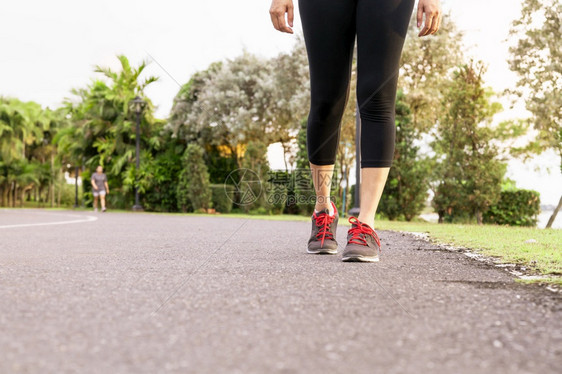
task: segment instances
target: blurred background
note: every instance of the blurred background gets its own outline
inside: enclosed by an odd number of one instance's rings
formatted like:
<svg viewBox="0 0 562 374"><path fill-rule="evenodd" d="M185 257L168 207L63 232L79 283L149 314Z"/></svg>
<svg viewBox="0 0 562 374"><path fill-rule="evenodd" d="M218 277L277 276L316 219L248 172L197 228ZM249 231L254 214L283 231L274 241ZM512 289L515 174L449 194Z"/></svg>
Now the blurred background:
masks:
<svg viewBox="0 0 562 374"><path fill-rule="evenodd" d="M91 207L92 197L88 180L98 163L104 166L112 192L108 197L109 207L131 209L136 191L147 211L310 215L312 210L310 180L297 171L307 168L305 134L308 105L308 68L297 4L293 36L274 30L268 13L270 2L257 0L233 1L109 1L83 2L55 0L11 2L3 6L0 25L0 40L4 51L0 60L0 205L12 207ZM476 0L469 2L443 1L444 19L439 34L419 39L413 20L402 58L397 106L397 153L378 214L385 219L462 223L483 223L562 228L562 218L554 219L562 194L561 96L562 82L559 51L560 29L555 27L560 1ZM353 91L344 117L333 193L342 213L354 206L355 164L355 96ZM262 183L258 187L241 182L248 176L230 173L238 169L251 169ZM252 204L240 204L249 191L253 197ZM145 104L135 107L132 102L137 95ZM139 128L139 155L136 150L137 124ZM269 199L273 191L285 199Z"/></svg>

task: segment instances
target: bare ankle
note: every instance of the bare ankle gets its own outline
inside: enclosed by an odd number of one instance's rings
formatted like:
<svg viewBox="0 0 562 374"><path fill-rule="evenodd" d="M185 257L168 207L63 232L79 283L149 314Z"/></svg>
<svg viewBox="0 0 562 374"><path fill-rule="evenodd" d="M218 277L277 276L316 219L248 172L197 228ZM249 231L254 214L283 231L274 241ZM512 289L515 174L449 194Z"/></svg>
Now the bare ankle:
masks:
<svg viewBox="0 0 562 374"><path fill-rule="evenodd" d="M318 212L322 210L327 209L330 215L331 215L334 213L334 209L330 201L326 202L321 202L323 203L317 202L315 205L315 211Z"/></svg>
<svg viewBox="0 0 562 374"><path fill-rule="evenodd" d="M357 217L360 222L369 225L374 231L374 218L365 218L360 215Z"/></svg>
<svg viewBox="0 0 562 374"><path fill-rule="evenodd" d="M315 206L315 210L318 211L322 211L320 210L326 209L331 210L331 206L326 204L316 204Z"/></svg>

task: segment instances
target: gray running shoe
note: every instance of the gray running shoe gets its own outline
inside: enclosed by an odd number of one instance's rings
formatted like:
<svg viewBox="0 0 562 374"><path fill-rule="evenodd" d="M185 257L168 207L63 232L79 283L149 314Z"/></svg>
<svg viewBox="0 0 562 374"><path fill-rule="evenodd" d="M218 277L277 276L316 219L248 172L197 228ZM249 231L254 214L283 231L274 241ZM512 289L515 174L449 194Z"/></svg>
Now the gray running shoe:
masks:
<svg viewBox="0 0 562 374"><path fill-rule="evenodd" d="M379 261L379 257L381 250L381 245L379 237L373 229L367 224L360 222L357 217L353 216L349 217L349 221L352 225L348 232L347 243L342 256L342 261L349 262L375 262Z"/></svg>
<svg viewBox="0 0 562 374"><path fill-rule="evenodd" d="M339 217L337 209L334 203L331 202L335 213L330 217L328 208L322 210L318 213L314 212L312 216L312 232L308 242L308 247L307 252L311 254L337 254L338 245L335 238L336 230Z"/></svg>

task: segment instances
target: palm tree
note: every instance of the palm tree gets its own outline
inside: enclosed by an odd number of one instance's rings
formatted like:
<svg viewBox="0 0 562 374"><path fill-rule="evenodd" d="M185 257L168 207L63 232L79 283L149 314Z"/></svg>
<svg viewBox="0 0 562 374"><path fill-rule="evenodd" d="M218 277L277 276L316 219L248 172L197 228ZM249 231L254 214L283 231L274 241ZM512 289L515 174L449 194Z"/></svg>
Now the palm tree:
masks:
<svg viewBox="0 0 562 374"><path fill-rule="evenodd" d="M55 137L55 142L60 148L64 158L70 163L92 169L98 165L104 165L114 191L131 192L136 172L134 164L135 152L134 116L129 104L136 96L144 97L144 89L159 78L151 76L143 79L140 77L148 63L143 62L136 68L132 67L125 56L121 55L116 58L121 62L121 70L116 72L108 68L97 66L95 71L104 75L105 80L95 80L85 88L76 89L72 91L78 100L67 100L65 110L70 116L70 126L61 130L60 134ZM144 125L141 131L144 150L154 150L160 146L158 128ZM153 107L151 101L145 98L148 104L143 116L143 124L159 124L152 115ZM110 198L119 198L123 203L127 197L120 194L112 194Z"/></svg>
<svg viewBox="0 0 562 374"><path fill-rule="evenodd" d="M39 185L41 181L38 164L51 160L51 168L49 184L52 191L54 185L53 181L55 172L53 161L53 156L56 150L50 143L51 133L55 133L57 126L57 120L52 111L43 108L35 102L25 102L12 98L0 98L0 172L2 176L0 180L0 205L10 205L15 206L17 198L23 198L26 192Z"/></svg>

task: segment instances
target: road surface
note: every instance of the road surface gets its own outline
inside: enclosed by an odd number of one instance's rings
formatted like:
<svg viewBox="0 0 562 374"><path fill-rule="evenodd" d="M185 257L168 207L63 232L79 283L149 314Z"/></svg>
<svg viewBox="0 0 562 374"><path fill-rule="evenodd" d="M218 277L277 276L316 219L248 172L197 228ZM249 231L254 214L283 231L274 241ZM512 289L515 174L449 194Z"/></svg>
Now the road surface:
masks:
<svg viewBox="0 0 562 374"><path fill-rule="evenodd" d="M227 217L25 210L0 210L0 373L559 373L562 366L562 297L539 286L517 284L507 272L456 253L441 250L431 244L402 233L379 231L383 246L381 263L344 263L337 257L305 254L310 222L253 220ZM337 234L342 248L347 227L340 225Z"/></svg>

